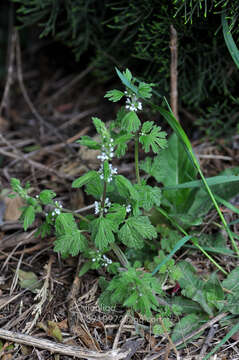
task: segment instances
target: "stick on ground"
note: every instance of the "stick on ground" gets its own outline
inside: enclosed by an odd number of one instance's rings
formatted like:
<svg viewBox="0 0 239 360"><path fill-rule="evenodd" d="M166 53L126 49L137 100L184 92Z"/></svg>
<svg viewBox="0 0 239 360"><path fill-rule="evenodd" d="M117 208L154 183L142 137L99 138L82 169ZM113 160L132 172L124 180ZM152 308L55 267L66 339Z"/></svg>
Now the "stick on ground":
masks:
<svg viewBox="0 0 239 360"><path fill-rule="evenodd" d="M120 349L112 350L105 352L99 352L87 350L81 348L76 346L65 345L44 339L31 336L6 330L0 328L0 338L16 343L34 347L50 351L52 353L57 353L63 355L92 360L116 360L125 359L130 351L129 349L125 351Z"/></svg>

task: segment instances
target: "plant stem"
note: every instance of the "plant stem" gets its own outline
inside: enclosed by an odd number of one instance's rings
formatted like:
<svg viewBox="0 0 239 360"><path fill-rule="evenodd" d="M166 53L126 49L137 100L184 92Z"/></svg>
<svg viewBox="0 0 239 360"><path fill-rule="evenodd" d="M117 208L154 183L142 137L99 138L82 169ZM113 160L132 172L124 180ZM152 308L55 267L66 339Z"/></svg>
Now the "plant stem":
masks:
<svg viewBox="0 0 239 360"><path fill-rule="evenodd" d="M125 255L118 245L116 243L112 243L111 246L112 249L118 258L120 262L123 266L127 268L129 265L129 263Z"/></svg>
<svg viewBox="0 0 239 360"><path fill-rule="evenodd" d="M85 217L71 210L65 209L67 208L62 208L61 210L67 213L70 213L74 215L72 216L74 216L81 219L81 220L86 222L89 223L90 223L90 220L89 220Z"/></svg>
<svg viewBox="0 0 239 360"><path fill-rule="evenodd" d="M139 136L137 133L135 136L135 169L137 182L140 186L141 183L139 171Z"/></svg>
<svg viewBox="0 0 239 360"><path fill-rule="evenodd" d="M103 194L101 202L101 207L103 210L104 206L106 197L107 186L107 182L104 180Z"/></svg>

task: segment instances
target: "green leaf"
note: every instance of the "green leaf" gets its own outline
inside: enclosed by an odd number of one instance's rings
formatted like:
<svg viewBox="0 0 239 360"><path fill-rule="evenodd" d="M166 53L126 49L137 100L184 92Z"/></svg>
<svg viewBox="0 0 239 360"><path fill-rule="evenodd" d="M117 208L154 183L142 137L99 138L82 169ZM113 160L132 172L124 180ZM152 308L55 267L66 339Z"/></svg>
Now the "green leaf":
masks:
<svg viewBox="0 0 239 360"><path fill-rule="evenodd" d="M163 318L162 321L164 325L164 327L161 326L163 325L158 324L154 325L153 328L153 333L156 335L165 335L165 330L166 328L167 332L170 332L170 328L173 326L173 322L168 318Z"/></svg>
<svg viewBox="0 0 239 360"><path fill-rule="evenodd" d="M192 238L192 236L188 235L182 238L177 242L172 250L164 259L154 270L152 273L153 275L157 273L161 268L161 267L169 261L172 257L186 242Z"/></svg>
<svg viewBox="0 0 239 360"><path fill-rule="evenodd" d="M124 77L130 82L131 82L132 78L132 74L128 68L123 72Z"/></svg>
<svg viewBox="0 0 239 360"><path fill-rule="evenodd" d="M119 204L116 203L112 204L110 208L108 214L107 212L106 218L112 222L116 223L118 227L122 222L123 222L126 216L126 208Z"/></svg>
<svg viewBox="0 0 239 360"><path fill-rule="evenodd" d="M137 191L139 196L138 205L138 206L143 208L147 211L149 211L154 205L159 206L160 206L161 200L161 191L159 187L152 187L148 185L143 185L135 184L134 186Z"/></svg>
<svg viewBox="0 0 239 360"><path fill-rule="evenodd" d="M172 305L176 305L180 307L181 307L181 309L182 313L186 314L197 313L201 313L202 311L202 309L200 305L196 302L192 300L185 298L181 296L175 296L171 298L170 304Z"/></svg>
<svg viewBox="0 0 239 360"><path fill-rule="evenodd" d="M78 276L80 277L84 275L86 273L91 269L92 261L88 261L84 263L79 272Z"/></svg>
<svg viewBox="0 0 239 360"><path fill-rule="evenodd" d="M117 225L110 220L106 218L102 217L99 217L91 222L92 232L92 238L95 243L96 247L100 250L104 250L111 243L115 242L115 238L113 232L117 232Z"/></svg>
<svg viewBox="0 0 239 360"><path fill-rule="evenodd" d="M125 116L122 118L121 123L121 128L129 133L135 132L139 129L141 124L140 120L137 115L134 111L128 111Z"/></svg>
<svg viewBox="0 0 239 360"><path fill-rule="evenodd" d="M73 181L72 186L74 188L78 188L83 186L94 180L98 177L98 173L96 171L92 170L82 176L78 178Z"/></svg>
<svg viewBox="0 0 239 360"><path fill-rule="evenodd" d="M55 226L57 238L54 244L54 251L60 252L63 257L66 257L70 255L75 256L79 254L79 252L86 250L87 246L87 240L83 234L81 230L79 230L74 218L71 213L62 213L57 216L55 223Z"/></svg>
<svg viewBox="0 0 239 360"><path fill-rule="evenodd" d="M125 94L121 91L117 90L112 90L108 91L104 97L109 99L110 101L115 102L119 101Z"/></svg>
<svg viewBox="0 0 239 360"><path fill-rule="evenodd" d="M43 224L41 224L38 228L37 232L35 234L36 238L38 236L41 236L42 239L46 237L46 236L51 234L51 225L46 222L43 222Z"/></svg>
<svg viewBox="0 0 239 360"><path fill-rule="evenodd" d="M154 294L158 294L162 295L162 290L160 285L158 279L154 278L150 273L146 273L140 270L130 267L125 271L120 272L119 275L113 278L100 298L100 303L108 302L110 298L110 304L114 305L117 304L123 304L140 313L148 317L152 317L152 310L157 310L158 306L158 302Z"/></svg>
<svg viewBox="0 0 239 360"><path fill-rule="evenodd" d="M117 74L124 85L131 90L137 95L138 95L138 91L137 87L132 84L131 82L132 76L131 72L127 69L126 70L123 74L116 68L115 67Z"/></svg>
<svg viewBox="0 0 239 360"><path fill-rule="evenodd" d="M238 315L239 313L239 280L238 282L239 276L239 267L236 267L227 277L222 283L223 288L224 288L230 291L230 293L226 295L226 300L224 303L223 311L228 311L232 313L233 314Z"/></svg>
<svg viewBox="0 0 239 360"><path fill-rule="evenodd" d="M117 175L115 178L115 184L118 191L121 196L127 199L130 197L134 200L138 200L139 198L138 192L136 191L134 187L129 180L125 177L121 175Z"/></svg>
<svg viewBox="0 0 239 360"><path fill-rule="evenodd" d="M87 240L80 230L79 231L78 229L62 235L57 238L54 243L54 251L59 252L60 252L63 257L66 257L70 255L75 256L77 256L79 253L84 251L87 247Z"/></svg>
<svg viewBox="0 0 239 360"><path fill-rule="evenodd" d="M76 143L80 143L81 145L86 146L90 149L92 149L96 150L101 149L101 144L100 144L96 141L91 138L92 137L86 136L82 136L81 139L77 140Z"/></svg>
<svg viewBox="0 0 239 360"><path fill-rule="evenodd" d="M23 219L23 226L25 232L34 221L35 219L35 210L33 206L31 205L26 207L25 207L22 214L21 215L21 219Z"/></svg>
<svg viewBox="0 0 239 360"><path fill-rule="evenodd" d="M91 195L95 197L96 199L100 199L102 197L104 185L103 186L103 182L100 178L100 176L98 172L97 175L88 183L87 184L85 188L85 192L89 195ZM110 186L111 188L111 183L109 183L107 187L108 190Z"/></svg>
<svg viewBox="0 0 239 360"><path fill-rule="evenodd" d="M56 193L51 190L44 190L40 192L39 196L39 200L45 205L50 204L52 200L56 195Z"/></svg>
<svg viewBox="0 0 239 360"><path fill-rule="evenodd" d="M139 165L141 169L149 175L153 177L159 182L161 182L161 175L162 177L161 170L161 165L160 161L161 157L160 155L157 155L152 158L148 157L146 157L144 161L141 161Z"/></svg>
<svg viewBox="0 0 239 360"><path fill-rule="evenodd" d="M100 119L96 117L92 117L92 121L93 121L95 127L98 134L101 135L102 138L107 137L109 137L109 133L105 125Z"/></svg>
<svg viewBox="0 0 239 360"><path fill-rule="evenodd" d="M179 284L182 289L182 294L187 297L199 303L204 310L209 316L213 316L213 311L211 307L208 303L207 300L206 296L206 292L204 288L204 282L197 276L196 275L196 271L191 264L185 261L180 261L177 265L180 269L182 274L182 278L178 279Z"/></svg>
<svg viewBox="0 0 239 360"><path fill-rule="evenodd" d="M200 325L200 322L201 318L197 315L195 314L191 314L184 317L178 322L177 323L173 330L171 338L172 338L172 341L176 343L178 341L182 339L193 331L197 329ZM196 336L198 337L202 334L200 334Z"/></svg>
<svg viewBox="0 0 239 360"><path fill-rule="evenodd" d="M150 151L150 147L151 147L153 152L155 153L159 153L160 149L162 149L166 148L167 144L167 140L165 138L167 134L163 131L160 131L161 127L152 124L154 123L148 121L143 124L140 137L139 136L139 141L142 145L143 148L146 153Z"/></svg>
<svg viewBox="0 0 239 360"><path fill-rule="evenodd" d="M20 190L18 189L22 189L21 183L19 179L15 178L11 178L11 186L14 191L17 192Z"/></svg>
<svg viewBox="0 0 239 360"><path fill-rule="evenodd" d="M217 277L217 276L216 272L213 272L210 276L208 280L204 285L203 289L206 294L206 298L208 303L213 307L216 306L214 307L220 308L221 306L221 304L224 299L224 292L221 283Z"/></svg>
<svg viewBox="0 0 239 360"><path fill-rule="evenodd" d="M146 99L151 98L152 94L152 86L154 86L154 84L152 83L148 84L144 82L140 82L138 88L138 93L140 96L141 97Z"/></svg>
<svg viewBox="0 0 239 360"><path fill-rule="evenodd" d="M133 138L133 134L129 133L123 133L123 135L122 132L115 138L114 142L115 148L116 146L115 155L118 157L124 156L127 148L127 143Z"/></svg>
<svg viewBox="0 0 239 360"><path fill-rule="evenodd" d="M144 239L150 239L155 238L157 237L157 233L155 229L150 222L147 216L134 216L136 217L131 217L126 220L124 225L120 228L120 230L118 234L119 238L126 246L135 248L136 249L142 248L144 244Z"/></svg>

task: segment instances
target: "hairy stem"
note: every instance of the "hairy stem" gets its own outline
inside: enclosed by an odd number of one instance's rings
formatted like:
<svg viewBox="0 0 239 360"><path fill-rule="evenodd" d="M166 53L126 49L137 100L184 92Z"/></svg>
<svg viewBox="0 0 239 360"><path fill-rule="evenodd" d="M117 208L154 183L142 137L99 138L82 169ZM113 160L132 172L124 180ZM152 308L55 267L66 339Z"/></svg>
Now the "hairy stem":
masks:
<svg viewBox="0 0 239 360"><path fill-rule="evenodd" d="M129 265L129 263L125 255L118 245L116 243L112 243L111 246L112 249L116 255L122 265L123 266L127 268Z"/></svg>
<svg viewBox="0 0 239 360"><path fill-rule="evenodd" d="M135 136L135 169L137 182L140 186L141 183L139 171L139 136L137 133Z"/></svg>
<svg viewBox="0 0 239 360"><path fill-rule="evenodd" d="M107 184L108 183L104 180L103 194L101 202L101 207L103 210L105 202L106 198Z"/></svg>

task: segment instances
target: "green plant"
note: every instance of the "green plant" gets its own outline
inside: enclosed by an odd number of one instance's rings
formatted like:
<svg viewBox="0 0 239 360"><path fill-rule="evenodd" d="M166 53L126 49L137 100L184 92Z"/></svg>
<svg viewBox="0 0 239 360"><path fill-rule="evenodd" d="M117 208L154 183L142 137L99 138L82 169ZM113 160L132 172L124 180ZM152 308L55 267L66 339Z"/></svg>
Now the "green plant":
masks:
<svg viewBox="0 0 239 360"><path fill-rule="evenodd" d="M168 121L175 132L167 143L165 131L151 121L142 122L138 115L143 106L142 101L150 103L153 85L135 79L129 70L122 73L116 69L118 75L125 87L126 91L114 90L108 91L105 97L114 102L126 100L125 104L119 111L115 120L106 125L99 118L93 117L93 121L99 140L84 135L78 142L83 146L99 151L98 157L100 166L98 171L92 170L73 181L72 188L84 187L86 193L95 198L94 207L94 214L83 216L65 208L55 199L56 194L50 190L43 190L36 196L31 196L31 189L28 183L24 188L18 179L11 179L12 190L23 198L26 204L22 209L22 218L24 231L33 223L37 214L41 215L43 220L37 234L43 237L53 232L55 235L54 250L60 253L63 258L82 254L85 261L79 272L80 277L90 270L99 270L101 277L99 281L102 291L99 301L104 305L120 305L142 314L148 319L154 314L160 321L154 325L155 335L162 333L163 328L169 331L172 326L172 317L183 313L183 319L173 328L172 337L177 342L180 333L185 336L196 327L195 323L203 322L220 311L226 310L235 315L239 313L237 302L239 291L236 280L238 269L229 274L207 253L213 251L219 254L226 252L228 256L235 256L233 251L226 248L225 241L218 237L214 240L197 238L195 231L190 235L186 232L192 225L201 224L203 215L214 205L237 253L238 251L233 235L218 206L216 198L227 206L226 200L238 192L238 168L216 177L205 179L186 135L171 112L152 104ZM198 276L193 266L186 261L181 261L176 264L173 255L184 246L199 249L219 269L228 277L221 283L215 272L205 279ZM123 158L130 142L134 143L135 171L136 182L132 182L117 171L114 158ZM139 145L147 153L154 153L154 159L147 158L139 165ZM171 287L178 286L181 292L179 296L168 297L166 291L167 285ZM149 185L149 177L154 177L163 187ZM140 169L145 172L147 176L141 176ZM228 294L223 293L225 288L229 290ZM231 189L225 190L229 183ZM190 210L192 216L186 216ZM198 173L202 180L197 179ZM156 216L153 209L157 210Z"/></svg>
<svg viewBox="0 0 239 360"><path fill-rule="evenodd" d="M29 195L29 184L22 188L19 179L12 179L11 183L13 190L25 200L26 205L22 210L22 216L24 231L34 222L36 214L45 214L45 218L36 235L46 236L53 230L56 236L54 250L58 252L64 257L76 255L80 252L84 254L86 261L80 272L80 276L90 269L102 268L115 275L105 291L112 293L111 299L115 302L141 312L150 318L152 309L157 310L158 302L154 295L163 293L159 282L151 273L135 269L123 252L128 248L141 249L147 240L157 239L157 231L144 211L151 211L153 206L160 206L161 196L161 188L148 185L145 180L140 178L139 167L139 144L147 154L151 150L156 154L167 145L166 134L162 129L151 121L142 123L137 114L142 108L142 100L150 98L152 93L152 85L136 81L128 69L122 74L118 72L119 76L123 76L127 84L125 92L114 90L107 92L106 97L115 102L125 98L126 104L119 112L115 121L111 122L108 127L98 118L94 117L92 120L100 139L96 141L87 136L83 136L78 142L90 149L97 149L100 153L98 157L100 165L99 171L90 171L74 181L71 187L79 188L84 186L87 194L92 195L95 199L95 214L83 217L74 213L62 208L61 204L53 199L57 195L51 190L43 190L36 198ZM135 151L135 170L137 183L132 183L125 177L117 173L117 168L113 165L114 157L121 158L125 155L129 141L134 141ZM131 294L132 285L136 291ZM124 270L119 270L122 265Z"/></svg>

